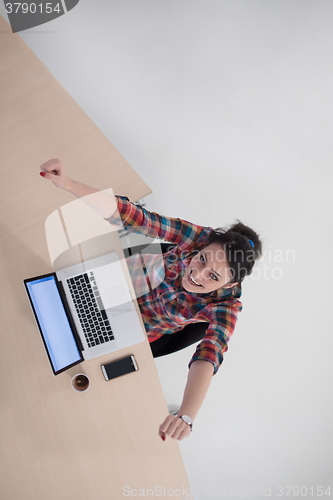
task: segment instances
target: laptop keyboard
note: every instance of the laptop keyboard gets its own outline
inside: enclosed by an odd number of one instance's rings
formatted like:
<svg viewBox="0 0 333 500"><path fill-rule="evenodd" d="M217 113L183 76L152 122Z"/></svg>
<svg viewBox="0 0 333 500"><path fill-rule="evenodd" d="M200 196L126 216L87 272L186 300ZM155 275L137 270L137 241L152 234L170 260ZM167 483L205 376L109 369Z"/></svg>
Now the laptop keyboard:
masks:
<svg viewBox="0 0 333 500"><path fill-rule="evenodd" d="M89 347L101 344L110 341L114 339L110 323L107 317L94 276L92 271L88 271L90 272L75 276L66 280L85 336L87 342Z"/></svg>

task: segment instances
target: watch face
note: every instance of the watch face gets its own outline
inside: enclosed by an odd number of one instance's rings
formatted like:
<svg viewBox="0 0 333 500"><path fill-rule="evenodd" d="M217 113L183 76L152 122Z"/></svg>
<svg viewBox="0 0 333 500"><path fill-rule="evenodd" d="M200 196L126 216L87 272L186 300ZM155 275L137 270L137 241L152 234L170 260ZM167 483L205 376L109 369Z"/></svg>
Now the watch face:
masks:
<svg viewBox="0 0 333 500"><path fill-rule="evenodd" d="M186 423L191 426L192 424L192 420L189 416L185 415L181 416L181 417L185 423Z"/></svg>

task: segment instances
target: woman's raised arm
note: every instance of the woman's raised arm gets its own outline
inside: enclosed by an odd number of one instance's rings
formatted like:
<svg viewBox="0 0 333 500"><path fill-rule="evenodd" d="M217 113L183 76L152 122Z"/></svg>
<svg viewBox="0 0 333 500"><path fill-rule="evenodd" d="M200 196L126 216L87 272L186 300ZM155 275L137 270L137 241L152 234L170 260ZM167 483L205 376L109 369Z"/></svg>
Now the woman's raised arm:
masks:
<svg viewBox="0 0 333 500"><path fill-rule="evenodd" d="M73 180L68 177L65 171L63 163L58 159L51 159L40 166L40 175L46 179L52 181L55 186L69 192L87 204L102 216L105 218L111 217L117 209L117 201L114 195L94 188Z"/></svg>

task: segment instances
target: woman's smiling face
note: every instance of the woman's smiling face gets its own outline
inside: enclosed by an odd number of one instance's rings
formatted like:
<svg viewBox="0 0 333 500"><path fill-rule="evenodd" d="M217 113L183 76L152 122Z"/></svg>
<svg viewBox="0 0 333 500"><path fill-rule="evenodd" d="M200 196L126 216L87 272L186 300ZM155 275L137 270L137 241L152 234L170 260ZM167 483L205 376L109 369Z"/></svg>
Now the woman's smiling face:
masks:
<svg viewBox="0 0 333 500"><path fill-rule="evenodd" d="M182 286L187 291L197 293L209 293L214 291L223 287L229 288L235 285L235 283L226 285L232 277L224 251L221 245L217 243L211 243L211 244L202 249L190 262L182 279Z"/></svg>

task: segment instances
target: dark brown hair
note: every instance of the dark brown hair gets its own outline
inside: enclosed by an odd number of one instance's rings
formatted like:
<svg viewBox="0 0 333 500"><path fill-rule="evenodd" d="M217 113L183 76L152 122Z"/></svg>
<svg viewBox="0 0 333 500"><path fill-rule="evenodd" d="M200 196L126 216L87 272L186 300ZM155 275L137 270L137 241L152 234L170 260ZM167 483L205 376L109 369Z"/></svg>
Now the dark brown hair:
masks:
<svg viewBox="0 0 333 500"><path fill-rule="evenodd" d="M231 280L227 283L241 283L245 277L251 274L255 261L259 259L262 255L262 243L257 233L252 229L236 219L237 222L228 228L217 228L209 234L209 244L214 243L220 243L222 246L225 253L232 276ZM253 241L254 247L250 244L249 239Z"/></svg>

